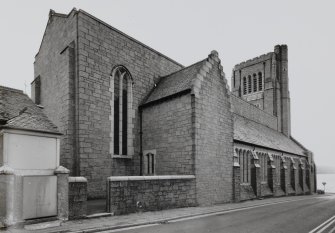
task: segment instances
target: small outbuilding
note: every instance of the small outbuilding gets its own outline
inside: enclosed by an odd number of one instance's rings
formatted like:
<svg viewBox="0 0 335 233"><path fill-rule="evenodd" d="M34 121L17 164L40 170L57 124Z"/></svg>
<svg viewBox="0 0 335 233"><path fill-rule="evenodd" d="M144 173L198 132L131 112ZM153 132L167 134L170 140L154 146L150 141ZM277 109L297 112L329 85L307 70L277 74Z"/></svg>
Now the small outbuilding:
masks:
<svg viewBox="0 0 335 233"><path fill-rule="evenodd" d="M19 90L0 86L0 227L6 227L15 224L29 222L29 220L50 217L61 220L66 220L68 217L68 175L69 171L66 168L59 166L60 148L60 138L61 134L56 127L46 116L42 110L43 107L35 104L26 94Z"/></svg>

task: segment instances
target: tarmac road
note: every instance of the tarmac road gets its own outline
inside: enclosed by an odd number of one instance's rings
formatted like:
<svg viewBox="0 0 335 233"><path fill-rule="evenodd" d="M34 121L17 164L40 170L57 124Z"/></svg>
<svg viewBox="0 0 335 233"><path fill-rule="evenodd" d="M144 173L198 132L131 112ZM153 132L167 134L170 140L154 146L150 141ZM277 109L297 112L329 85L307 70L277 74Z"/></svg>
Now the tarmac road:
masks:
<svg viewBox="0 0 335 233"><path fill-rule="evenodd" d="M316 196L306 200L299 200L290 202L264 206L244 210L236 211L214 215L198 217L185 220L180 220L172 221L160 224L154 224L147 226L142 226L131 229L124 229L104 231L104 233L120 232L127 233L222 233L275 233L279 232L288 233L319 233L324 232L331 233L335 233L335 195Z"/></svg>

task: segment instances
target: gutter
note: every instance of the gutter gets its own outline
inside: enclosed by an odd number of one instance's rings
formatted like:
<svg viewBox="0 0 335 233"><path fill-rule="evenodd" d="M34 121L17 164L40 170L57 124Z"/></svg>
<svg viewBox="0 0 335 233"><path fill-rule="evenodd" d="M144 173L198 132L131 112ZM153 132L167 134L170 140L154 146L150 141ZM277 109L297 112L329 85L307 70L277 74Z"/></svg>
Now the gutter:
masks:
<svg viewBox="0 0 335 233"><path fill-rule="evenodd" d="M262 148L276 151L282 153L286 153L294 155L299 156L307 157L308 156L294 153L281 150L268 147L264 146L251 143L235 139L233 139L234 142L238 142L239 143L248 145L252 146L256 146Z"/></svg>

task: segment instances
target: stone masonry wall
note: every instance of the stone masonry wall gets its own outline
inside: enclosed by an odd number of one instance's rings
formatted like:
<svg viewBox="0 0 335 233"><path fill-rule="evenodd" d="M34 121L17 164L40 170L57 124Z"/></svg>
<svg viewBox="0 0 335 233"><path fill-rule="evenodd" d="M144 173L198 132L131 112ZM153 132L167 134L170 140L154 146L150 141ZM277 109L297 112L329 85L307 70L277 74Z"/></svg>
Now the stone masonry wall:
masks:
<svg viewBox="0 0 335 233"><path fill-rule="evenodd" d="M143 211L152 211L172 208L196 206L195 180L194 176L188 175L190 176L148 176L118 177L111 177L108 179L109 185L109 192L108 203L109 212L113 213L117 215Z"/></svg>
<svg viewBox="0 0 335 233"><path fill-rule="evenodd" d="M267 126L273 129L277 130L277 117L274 116L245 101L233 95L231 95L231 97L232 109L234 113L252 120L259 123Z"/></svg>
<svg viewBox="0 0 335 233"><path fill-rule="evenodd" d="M234 142L234 148L238 150L250 151L254 151L254 153L258 154L259 160L264 154L266 159L265 163L259 163L260 167L260 178L256 179L256 183L260 185L260 194L255 195L255 191L252 186L251 182L245 183L240 182L240 200L248 200L261 197L276 196L292 195L296 195L303 194L303 189L299 183L299 179L300 159L304 164L304 168L306 165L306 156L299 156L287 153L283 153L269 149L262 148L255 145L248 145L238 142ZM303 177L304 186L307 186L306 179L306 168L303 171ZM282 184L283 180L285 180L285 189L283 189ZM271 162L268 155L272 155L273 161ZM281 157L284 156L284 164ZM292 160L293 158L294 164L293 168ZM263 169L263 166L266 166L266 169ZM286 168L287 169L283 169L285 164ZM262 176L265 178L262 181ZM248 171L251 172L251 169Z"/></svg>
<svg viewBox="0 0 335 233"><path fill-rule="evenodd" d="M195 146L195 170L197 190L197 200L200 205L208 205L232 201L233 148L233 127L232 116L230 110L230 99L227 92L226 85L226 81L223 76L222 69L215 51L210 56L209 61L212 65L200 85L201 85L198 96L194 95L193 103L194 113L194 124L195 130L194 134Z"/></svg>
<svg viewBox="0 0 335 233"><path fill-rule="evenodd" d="M183 66L164 56L118 31L99 20L79 10L78 16L79 70L79 135L80 161L80 175L88 178L88 192L90 198L101 197L105 196L105 183L106 177L118 175L136 175L140 174L139 143L139 126L138 107L153 87L159 76L163 76L178 70ZM110 88L110 77L113 67L118 65L123 65L129 70L133 80L133 104L134 116L133 143L135 150L133 158L129 159L112 158L109 152L109 148L111 129L111 124L109 119L111 94Z"/></svg>
<svg viewBox="0 0 335 233"><path fill-rule="evenodd" d="M191 96L188 94L164 102L160 104L149 106L143 109L143 150L151 150L156 149L156 160L155 175L161 175L188 174L193 174L194 166L194 160L192 150L192 145Z"/></svg>
<svg viewBox="0 0 335 233"><path fill-rule="evenodd" d="M73 151L73 122L72 118L73 104L71 103L73 100L73 81L70 76L73 75L74 69L74 50L66 47L75 41L76 37L76 18L72 13L68 17L52 16L51 17L44 34L40 49L35 58L34 69L34 78L40 76L41 82L41 105L44 106L44 111L50 120L57 125L58 128L64 135L61 140L60 164L71 170L72 175L74 170Z"/></svg>

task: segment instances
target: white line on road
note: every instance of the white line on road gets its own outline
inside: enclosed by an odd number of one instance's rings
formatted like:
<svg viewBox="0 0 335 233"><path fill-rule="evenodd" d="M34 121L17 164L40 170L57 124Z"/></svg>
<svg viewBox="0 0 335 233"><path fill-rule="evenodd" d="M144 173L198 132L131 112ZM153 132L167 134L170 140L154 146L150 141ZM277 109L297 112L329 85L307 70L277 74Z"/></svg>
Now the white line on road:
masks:
<svg viewBox="0 0 335 233"><path fill-rule="evenodd" d="M168 222L173 223L188 220L196 219L201 218L218 215L225 213L230 213L240 211L257 208L267 206L279 204L285 203L298 201L302 200L306 200L308 198L300 198L302 199L294 200L290 200L275 202L271 203L267 203L259 205L257 205L246 207L242 207L237 209L227 210L220 211L211 213L203 214L195 216L187 217L182 218L173 220L168 220ZM310 199L309 197L308 199Z"/></svg>
<svg viewBox="0 0 335 233"><path fill-rule="evenodd" d="M228 213L246 210L261 207L273 205L286 203L299 201L317 198L321 197L317 197L313 196L315 197L301 198L297 199L289 200L274 202L267 203L243 207L242 207L235 209L219 211L197 215L196 216L184 217L181 216L177 219L166 220L167 222L172 223L189 220L207 217L210 216L219 215L224 213ZM151 223L137 226L121 228L121 229L108 230L104 230L99 233L110 233L126 231L128 230L135 229L143 228L153 226L160 225L160 223L154 222L155 223ZM332 219L328 219L326 222L320 225L308 233L317 233L312 231L316 230L321 227L329 221ZM335 217L334 215L332 218Z"/></svg>
<svg viewBox="0 0 335 233"><path fill-rule="evenodd" d="M333 216L332 217L328 219L324 222L309 232L310 233L320 233L328 227L333 223L335 222L335 215ZM323 226L326 225L325 227ZM320 229L321 228L323 229Z"/></svg>
<svg viewBox="0 0 335 233"><path fill-rule="evenodd" d="M334 233L335 231L335 227L334 227L328 232L330 233Z"/></svg>
<svg viewBox="0 0 335 233"><path fill-rule="evenodd" d="M136 226L132 227L123 228L121 229L109 230L98 232L101 233L110 233L119 232L126 231L134 229L138 229L141 228L153 226L159 225L161 224L156 223L154 224L149 224Z"/></svg>

